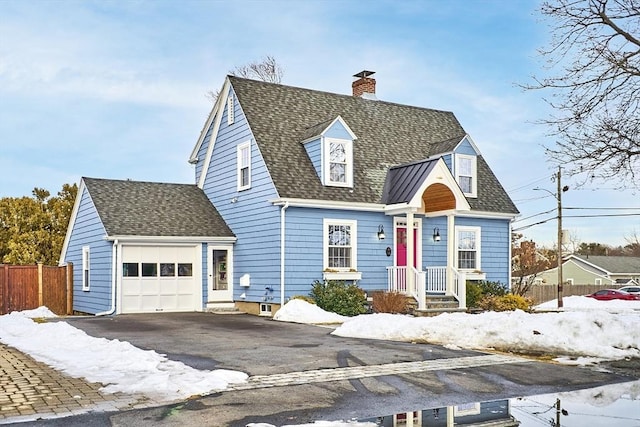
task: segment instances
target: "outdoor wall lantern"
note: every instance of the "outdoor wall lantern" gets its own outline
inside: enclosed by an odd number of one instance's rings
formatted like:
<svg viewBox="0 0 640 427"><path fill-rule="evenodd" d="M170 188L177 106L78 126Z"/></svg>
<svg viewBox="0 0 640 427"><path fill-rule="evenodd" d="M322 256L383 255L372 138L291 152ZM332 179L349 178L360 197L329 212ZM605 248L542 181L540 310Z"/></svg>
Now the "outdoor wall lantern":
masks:
<svg viewBox="0 0 640 427"><path fill-rule="evenodd" d="M386 236L385 235L383 225L381 224L378 229L377 236L379 240L384 240Z"/></svg>
<svg viewBox="0 0 640 427"><path fill-rule="evenodd" d="M439 228L435 227L433 231L433 238L434 242L438 242L442 239L441 238L439 231Z"/></svg>

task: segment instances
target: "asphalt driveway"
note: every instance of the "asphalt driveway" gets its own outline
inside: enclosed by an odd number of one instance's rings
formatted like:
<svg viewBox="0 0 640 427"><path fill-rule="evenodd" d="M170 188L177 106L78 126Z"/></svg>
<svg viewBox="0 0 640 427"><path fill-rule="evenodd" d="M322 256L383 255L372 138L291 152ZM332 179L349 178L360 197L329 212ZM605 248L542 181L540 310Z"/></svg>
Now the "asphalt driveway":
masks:
<svg viewBox="0 0 640 427"><path fill-rule="evenodd" d="M279 322L249 315L222 315L206 313L164 313L103 317L68 318L64 320L93 336L128 341L140 348L153 350L198 369L229 369L247 372L253 378L260 375L278 379L275 383L225 391L171 406L112 414L96 414L50 422L46 425L134 425L138 426L180 425L243 426L250 422L268 422L275 425L308 423L315 420L362 419L434 407L580 389L629 380L634 378L586 369L511 357L503 363L499 356L484 365L464 365L471 360L496 357L481 352L448 349L434 345L345 338L330 335L331 328Z"/></svg>

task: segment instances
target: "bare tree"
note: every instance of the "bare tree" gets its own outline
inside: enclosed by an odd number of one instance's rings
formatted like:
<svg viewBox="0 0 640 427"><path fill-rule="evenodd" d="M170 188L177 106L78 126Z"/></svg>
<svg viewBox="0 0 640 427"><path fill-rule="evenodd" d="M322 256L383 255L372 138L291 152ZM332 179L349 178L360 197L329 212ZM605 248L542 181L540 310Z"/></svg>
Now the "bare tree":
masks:
<svg viewBox="0 0 640 427"><path fill-rule="evenodd" d="M556 139L556 145L545 149L549 158L566 165L567 174L583 177L584 181L615 179L617 188L640 187L640 44L640 5L637 0L546 0L541 7L541 13L551 21L551 41L548 47L539 52L546 61L547 77L534 78L535 83L524 87L528 89L545 89L551 91L551 97L545 100L554 108L554 113L542 122L550 126L550 135Z"/></svg>
<svg viewBox="0 0 640 427"><path fill-rule="evenodd" d="M228 72L228 74L239 77L274 83L281 83L284 73L283 69L273 56L267 55L259 61L254 61L244 65L236 67ZM219 90L207 92L206 96L215 103L219 95Z"/></svg>
<svg viewBox="0 0 640 427"><path fill-rule="evenodd" d="M536 246L536 242L524 240L524 235L517 233L513 233L512 238L512 280L511 293L518 295L525 296L529 291L535 282L536 277L544 271L550 268L551 264L550 259L544 255Z"/></svg>
<svg viewBox="0 0 640 427"><path fill-rule="evenodd" d="M636 257L640 257L640 236L635 229L630 236L625 236L625 240L627 243L624 248L627 255Z"/></svg>

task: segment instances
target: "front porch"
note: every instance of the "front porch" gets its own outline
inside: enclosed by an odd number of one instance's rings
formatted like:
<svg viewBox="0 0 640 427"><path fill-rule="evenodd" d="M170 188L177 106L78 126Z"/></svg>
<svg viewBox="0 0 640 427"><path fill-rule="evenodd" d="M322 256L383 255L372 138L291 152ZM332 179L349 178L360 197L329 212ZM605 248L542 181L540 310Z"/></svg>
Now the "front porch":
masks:
<svg viewBox="0 0 640 427"><path fill-rule="evenodd" d="M466 274L452 267L443 266L439 267L428 267L422 272L413 267L401 266L388 266L387 270L388 276L388 291L398 292L414 298L417 303L417 312L424 312L431 310L438 312L466 310ZM458 303L455 309L447 309L446 305L440 307L443 297L449 297Z"/></svg>

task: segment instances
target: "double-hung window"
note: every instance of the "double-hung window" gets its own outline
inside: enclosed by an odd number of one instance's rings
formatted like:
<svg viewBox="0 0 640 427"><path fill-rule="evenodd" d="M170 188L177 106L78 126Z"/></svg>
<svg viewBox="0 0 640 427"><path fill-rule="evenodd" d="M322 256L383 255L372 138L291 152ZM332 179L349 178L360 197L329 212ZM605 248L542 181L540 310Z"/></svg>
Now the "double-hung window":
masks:
<svg viewBox="0 0 640 427"><path fill-rule="evenodd" d="M480 227L456 227L456 247L457 267L461 270L481 270L480 259Z"/></svg>
<svg viewBox="0 0 640 427"><path fill-rule="evenodd" d="M476 156L464 155L458 154L455 156L456 162L455 167L456 179L463 193L468 196L477 197L477 160Z"/></svg>
<svg viewBox="0 0 640 427"><path fill-rule="evenodd" d="M90 291L90 247L85 245L82 249L82 291Z"/></svg>
<svg viewBox="0 0 640 427"><path fill-rule="evenodd" d="M238 191L242 190L249 189L251 185L251 146L249 141L238 145L237 150L237 187Z"/></svg>
<svg viewBox="0 0 640 427"><path fill-rule="evenodd" d="M336 220L324 219L324 266L325 270L345 271L353 271L357 270L356 259L357 226L356 221L346 220Z"/></svg>
<svg viewBox="0 0 640 427"><path fill-rule="evenodd" d="M353 182L353 142L350 140L326 138L324 142L325 146L325 158L326 162L325 169L325 185L351 187Z"/></svg>

